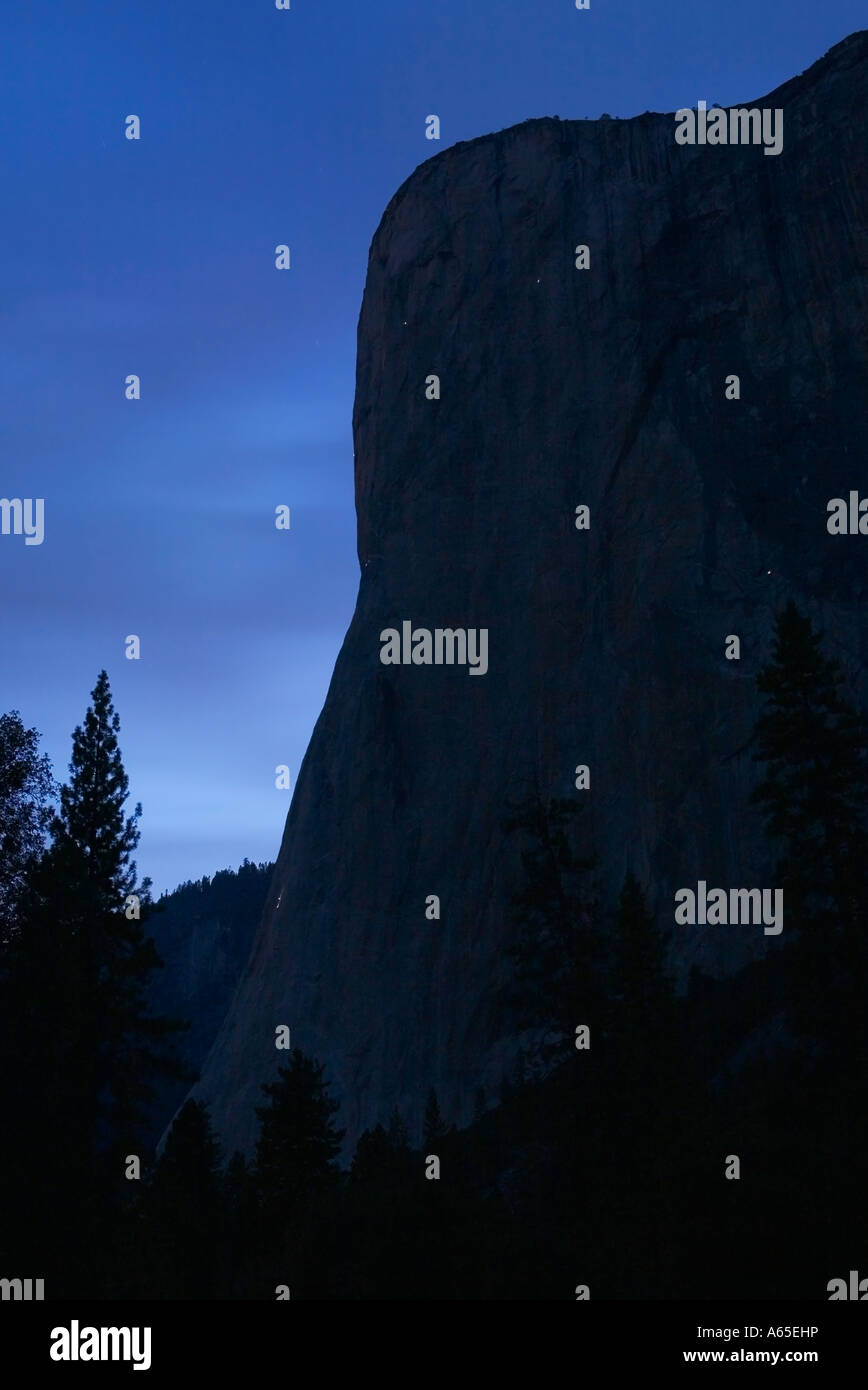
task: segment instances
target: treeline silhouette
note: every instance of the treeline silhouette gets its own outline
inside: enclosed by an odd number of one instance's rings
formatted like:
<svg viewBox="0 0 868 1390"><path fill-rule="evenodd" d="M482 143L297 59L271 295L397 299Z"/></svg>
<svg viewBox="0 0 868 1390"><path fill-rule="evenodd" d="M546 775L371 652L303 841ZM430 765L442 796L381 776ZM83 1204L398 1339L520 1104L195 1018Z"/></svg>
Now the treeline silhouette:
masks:
<svg viewBox="0 0 868 1390"><path fill-rule="evenodd" d="M776 864L773 885L784 890L785 926L762 959L719 981L694 968L680 994L669 971L669 942L633 873L626 874L617 904L606 907L584 817L574 802L531 794L503 814L504 850L514 859L510 993L502 1000L524 1045L515 1073L496 1098L479 1096L475 1121L461 1132L444 1122L435 1092L428 1092L422 1135L410 1136L400 1113L360 1136L349 1169L342 1169L338 1107L318 1061L295 1049L263 1091L257 1146L249 1158L221 1153L205 1107L188 1100L176 1117L161 1153L131 1182L124 1170L157 1079L177 1064L177 1025L142 1006L155 952L143 930L153 906L130 861L138 831L121 810L126 792L107 680L101 674L84 727L75 732L71 780L53 817L45 817L51 773L16 714L0 719L0 885L3 1172L2 1260L5 1274L46 1278L48 1296L192 1299L560 1299L827 1298L827 1284L868 1258L865 1176L868 741L865 720L809 620L791 604L778 616L772 657L757 680L763 703L751 746L758 770L751 813L761 817ZM140 919L128 918L131 895L141 903Z"/></svg>

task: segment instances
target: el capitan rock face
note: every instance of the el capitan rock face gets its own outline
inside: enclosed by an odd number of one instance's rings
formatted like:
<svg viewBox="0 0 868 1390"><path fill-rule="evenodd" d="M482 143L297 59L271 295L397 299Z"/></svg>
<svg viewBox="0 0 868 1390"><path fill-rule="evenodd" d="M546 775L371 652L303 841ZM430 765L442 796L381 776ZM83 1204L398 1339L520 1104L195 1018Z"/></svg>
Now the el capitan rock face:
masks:
<svg viewBox="0 0 868 1390"><path fill-rule="evenodd" d="M435 1085L447 1120L467 1122L478 1086L493 1098L514 1054L500 991L507 978L507 908L517 852L499 828L507 801L530 790L582 799L610 895L632 866L672 933L674 960L722 973L768 948L761 926L675 928L673 893L700 880L727 886L773 886L758 819L749 807L756 670L768 659L774 611L791 595L826 630L827 642L865 696L868 537L828 535L826 502L865 484L868 281L866 270L868 35L859 32L772 95L743 105L784 109L783 153L768 158L761 147L676 146L673 114L594 122L539 119L448 149L422 165L393 197L373 241L360 320L354 424L361 592L301 771L261 926L245 973L197 1088L228 1148L251 1146L261 1085L280 1061L273 1030L288 1023L293 1042L325 1063L351 1140L400 1106L416 1139L428 1088ZM382 665L380 632L406 620L416 627L488 628L489 671L472 679L466 666ZM574 768L590 765L591 790L574 791ZM728 634L741 637L741 661L723 658ZM429 894L441 897L441 920L425 920ZM728 375L740 376L741 400L724 398ZM576 270L575 247L590 247L590 269ZM426 399L425 381L439 375L442 399ZM590 507L590 530L574 526L578 505Z"/></svg>

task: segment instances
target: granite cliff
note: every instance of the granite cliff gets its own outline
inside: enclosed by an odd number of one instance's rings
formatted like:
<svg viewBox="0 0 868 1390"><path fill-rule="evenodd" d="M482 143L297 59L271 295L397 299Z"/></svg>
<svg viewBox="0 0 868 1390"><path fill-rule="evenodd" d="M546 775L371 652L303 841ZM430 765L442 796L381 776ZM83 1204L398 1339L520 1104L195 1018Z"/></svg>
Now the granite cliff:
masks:
<svg viewBox="0 0 868 1390"><path fill-rule="evenodd" d="M398 1105L417 1132L427 1088L436 1086L447 1119L467 1121L479 1086L493 1099L515 1048L498 994L506 976L506 907L517 864L499 825L507 801L530 789L583 799L610 893L632 865L668 924L676 888L703 880L724 885L771 884L765 847L749 803L756 670L768 657L774 612L791 595L820 625L863 699L866 693L868 537L829 535L826 503L864 485L867 361L868 32L858 32L776 92L743 105L783 110L783 147L676 145L673 113L594 121L538 119L447 149L419 167L394 196L373 239L359 324L354 428L360 586L356 610L299 777L261 924L244 974L197 1086L227 1147L250 1147L260 1084L280 1061L273 1030L289 1023L293 1042L325 1063L351 1140ZM488 629L488 673L472 678L466 665L383 665L380 633L407 620L416 628ZM758 927L684 932L672 927L673 960L723 974L768 947ZM590 767L590 790L573 790L577 764ZM724 658L728 635L740 637L741 660ZM441 920L426 919L426 897L439 895ZM590 508L589 530L575 527L578 505ZM727 400L725 382L737 374L741 396ZM588 247L589 268L577 269L577 246Z"/></svg>

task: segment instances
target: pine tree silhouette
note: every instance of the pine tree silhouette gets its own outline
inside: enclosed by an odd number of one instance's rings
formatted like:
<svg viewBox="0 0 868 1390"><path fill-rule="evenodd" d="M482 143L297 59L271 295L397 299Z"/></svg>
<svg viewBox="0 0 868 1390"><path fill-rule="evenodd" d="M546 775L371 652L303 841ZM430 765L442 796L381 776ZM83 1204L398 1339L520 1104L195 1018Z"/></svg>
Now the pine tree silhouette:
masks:
<svg viewBox="0 0 868 1390"><path fill-rule="evenodd" d="M763 812L766 829L778 853L775 882L783 890L787 960L801 1029L842 1042L841 1027L855 1045L864 1040L864 1001L867 982L865 916L868 905L868 737L864 715L846 698L841 664L823 654L821 637L792 601L777 617L773 659L757 676L758 690L767 698L756 724L756 760L764 765L764 775L751 797Z"/></svg>
<svg viewBox="0 0 868 1390"><path fill-rule="evenodd" d="M474 1124L483 1119L488 1109L484 1087L478 1086L475 1091L474 1096Z"/></svg>
<svg viewBox="0 0 868 1390"><path fill-rule="evenodd" d="M599 905L593 874L597 862L593 855L578 855L570 831L580 810L575 802L558 798L547 803L535 794L511 811L504 821L504 830L524 836L525 846L521 851L522 880L512 897L512 917L517 937L508 952L516 969L512 999L521 1025L546 1029L545 1035L531 1045L531 1055L547 1063L570 1052L576 1024L594 1022L588 1013L591 1001L600 999L599 977L604 955L599 925Z"/></svg>
<svg viewBox="0 0 868 1390"><path fill-rule="evenodd" d="M179 1068L164 1044L184 1024L150 1016L145 1000L147 980L162 963L143 927L152 906L149 878L138 884L133 854L139 841L140 803L129 818L123 810L130 790L118 743L120 719L113 707L107 674L100 672L83 725L74 730L69 783L60 789L60 810L52 825L52 844L44 862L43 882L51 875L47 898L59 916L70 949L69 965L80 982L82 993L80 1020L93 1065L93 1083L100 1099L99 1143L109 1149L131 1144L153 1092L152 1078L159 1073L178 1075ZM59 886L64 900L57 904Z"/></svg>
<svg viewBox="0 0 868 1390"><path fill-rule="evenodd" d="M428 1094L425 1108L423 1126L423 1146L427 1152L436 1151L436 1144L450 1133L450 1128L444 1121L440 1110L438 1098L435 1089L431 1088Z"/></svg>
<svg viewBox="0 0 868 1390"><path fill-rule="evenodd" d="M138 887L131 855L138 841L137 816L123 816L128 784L117 742L119 719L113 708L106 672L101 672L84 723L74 731L69 784L61 789L59 811L52 817L51 844L31 875L19 908L20 929L4 957L4 1029L23 1062L6 1081L12 1093L6 1097L19 1134L14 1157L18 1216L34 1241L57 1253L59 1278L71 1292L96 1291L94 1283L117 1206L130 1198L123 1180L123 1156L139 1150L139 1126L156 1075L179 1073L167 1043L179 1023L150 1016L144 1002L145 983L160 961L142 926L151 901L147 879Z"/></svg>
<svg viewBox="0 0 868 1390"><path fill-rule="evenodd" d="M255 1110L262 1125L256 1148L256 1179L264 1200L279 1209L292 1210L305 1194L329 1185L337 1175L336 1162L344 1132L335 1128L331 1121L339 1106L329 1096L323 1076L323 1067L298 1049L292 1049L288 1064L279 1068L279 1081L263 1084L262 1089L269 1098L269 1104Z"/></svg>
<svg viewBox="0 0 868 1390"><path fill-rule="evenodd" d="M350 1170L350 1178L353 1183L359 1184L382 1185L388 1181L394 1169L395 1150L384 1128L378 1124L374 1129L365 1131L359 1136Z"/></svg>
<svg viewBox="0 0 868 1390"><path fill-rule="evenodd" d="M324 1243L322 1234L331 1217L330 1201L339 1183L337 1160L344 1132L332 1124L339 1105L329 1096L322 1066L298 1049L292 1049L288 1064L279 1068L278 1080L261 1086L269 1105L256 1108L261 1127L256 1147L254 1181L259 1200L261 1225L260 1243L264 1258L261 1270L262 1286L284 1283L292 1286L294 1298L321 1277L320 1259Z"/></svg>
<svg viewBox="0 0 868 1390"><path fill-rule="evenodd" d="M15 929L17 908L30 873L43 852L45 839L53 814L50 803L57 792L48 757L38 753L39 735L35 729L25 729L19 713L13 711L0 717L0 946L9 939Z"/></svg>
<svg viewBox="0 0 868 1390"><path fill-rule="evenodd" d="M252 1176L243 1153L236 1151L228 1163L224 1176L222 1193L225 1228L226 1296L235 1298L247 1296L251 1244L257 1232L256 1195Z"/></svg>
<svg viewBox="0 0 868 1390"><path fill-rule="evenodd" d="M206 1107L189 1098L175 1118L153 1176L143 1198L146 1231L151 1253L153 1281L165 1298L204 1299L218 1295L221 1273L223 1222L222 1177L219 1170L220 1151Z"/></svg>
<svg viewBox="0 0 868 1390"><path fill-rule="evenodd" d="M674 1213L678 1206L677 1181L671 1153L681 1120L681 1061L675 1033L676 1013L674 985L667 968L665 941L636 876L627 871L616 911L611 1034L605 1045L608 1132L613 1162L619 1165L611 1198L613 1212L620 1212L628 1220L632 1271L647 1285L665 1289L673 1278L672 1255ZM620 1187L627 1194L623 1200L616 1189Z"/></svg>
<svg viewBox="0 0 868 1390"><path fill-rule="evenodd" d="M391 1144L397 1150L409 1152L409 1135L406 1123L399 1109L396 1105L391 1112L387 1133Z"/></svg>
<svg viewBox="0 0 868 1390"><path fill-rule="evenodd" d="M645 1026L662 1018L674 998L674 984L668 970L666 942L648 906L642 889L632 872L628 870L621 889L616 916L614 986L621 1012L626 1011L634 1021L636 1034L641 1035Z"/></svg>

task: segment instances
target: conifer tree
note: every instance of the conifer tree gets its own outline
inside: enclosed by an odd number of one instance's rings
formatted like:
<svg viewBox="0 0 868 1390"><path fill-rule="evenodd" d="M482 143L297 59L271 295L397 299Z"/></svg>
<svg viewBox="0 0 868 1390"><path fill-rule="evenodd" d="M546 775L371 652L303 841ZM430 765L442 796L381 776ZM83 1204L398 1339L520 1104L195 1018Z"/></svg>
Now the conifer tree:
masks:
<svg viewBox="0 0 868 1390"><path fill-rule="evenodd" d="M630 1011L637 1018L639 1032L648 1020L662 1017L673 997L674 987L667 968L665 940L648 906L642 889L632 872L628 870L621 890L616 917L615 948L615 992L622 1008Z"/></svg>
<svg viewBox="0 0 868 1390"><path fill-rule="evenodd" d="M83 725L74 729L72 755L69 767L70 780L60 791L60 813L53 821L54 855L61 861L68 858L71 870L89 891L90 905L114 913L136 889L136 867L131 857L140 839L136 823L142 814L139 804L131 817L125 817L124 808L130 790L118 745L119 717L113 706L107 673L103 670L99 675Z"/></svg>
<svg viewBox="0 0 868 1390"><path fill-rule="evenodd" d="M397 1105L395 1105L391 1113L387 1132L390 1143L396 1150L409 1152L409 1136L406 1123Z"/></svg>
<svg viewBox="0 0 868 1390"><path fill-rule="evenodd" d="M81 1035L93 1058L93 1083L100 1097L101 1141L131 1143L153 1093L153 1078L161 1074L178 1076L180 1069L165 1045L182 1024L151 1016L144 1001L149 974L162 964L144 926L152 906L149 878L139 884L132 856L139 842L140 803L128 817L124 811L130 788L118 744L120 720L113 706L107 673L100 672L83 725L74 730L69 782L60 789L60 809L52 823L52 843L41 879L47 905L64 937L64 956L81 989Z"/></svg>
<svg viewBox="0 0 868 1390"><path fill-rule="evenodd" d="M845 1013L853 1025L864 1008L866 945L865 913L868 908L868 740L864 715L846 696L841 664L823 654L821 637L792 601L777 617L772 661L758 674L757 685L766 702L756 724L756 760L763 765L763 776L752 796L764 814L766 828L778 854L774 885L783 889L786 944L795 989L805 997L800 1016L804 1025L824 1011L827 1024L836 1010Z"/></svg>
<svg viewBox="0 0 868 1390"><path fill-rule="evenodd" d="M244 1155L236 1150L226 1167L222 1188L222 1208L225 1227L226 1297L236 1298L247 1296L250 1290L248 1282L251 1248L256 1239L258 1227L257 1199L253 1178ZM254 1282L253 1291L255 1297L256 1287Z"/></svg>
<svg viewBox="0 0 868 1390"><path fill-rule="evenodd" d="M604 963L599 923L599 905L594 879L595 857L576 853L573 825L580 808L573 800L557 799L547 802L535 794L513 810L504 822L504 830L521 834L525 843L521 851L523 880L512 896L512 917L517 936L509 951L516 971L513 998L521 1025L546 1028L546 1035L534 1045L533 1052L545 1062L569 1051L576 1024L591 1021L588 1010L601 995L599 975Z"/></svg>
<svg viewBox="0 0 868 1390"><path fill-rule="evenodd" d="M244 1216L248 1215L254 1201L252 1185L252 1176L246 1158L240 1151L236 1150L227 1164L223 1178L223 1200L228 1214L233 1221L240 1221Z"/></svg>
<svg viewBox="0 0 868 1390"><path fill-rule="evenodd" d="M622 886L615 914L610 1035L597 1055L603 1062L601 1109L611 1174L630 1172L629 1185L617 1179L611 1185L602 1174L597 1200L603 1202L607 1220L630 1230L631 1266L639 1282L669 1288L672 1272L672 1232L678 1207L672 1148L683 1119L682 1104L686 1098L682 1083L683 1061L676 1044L674 984L667 970L665 940L636 877L628 870Z"/></svg>
<svg viewBox="0 0 868 1390"><path fill-rule="evenodd" d="M659 1111L674 1083L678 1060L675 1039L676 1012L674 984L667 967L665 940L635 876L628 870L622 886L615 917L611 1059L619 1074L614 1084L630 1117L637 1115L639 1110Z"/></svg>
<svg viewBox="0 0 868 1390"><path fill-rule="evenodd" d="M177 1205L174 1193L192 1194L196 1202L213 1208L217 1204L221 1180L219 1174L220 1146L214 1133L207 1107L191 1098L187 1100L173 1121L155 1169L154 1188L168 1197L172 1206Z"/></svg>
<svg viewBox="0 0 868 1390"><path fill-rule="evenodd" d="M342 1260L347 1266L351 1291L343 1295L358 1298L412 1298L414 1266L418 1256L419 1194L418 1161L411 1156L404 1127L396 1109L387 1133L380 1124L364 1132L358 1140L346 1190Z"/></svg>
<svg viewBox="0 0 868 1390"><path fill-rule="evenodd" d="M353 1184L383 1185L392 1175L395 1165L395 1150L384 1128L378 1124L373 1129L364 1131L359 1137L350 1169L350 1177Z"/></svg>
<svg viewBox="0 0 868 1390"><path fill-rule="evenodd" d="M220 1149L206 1108L194 1100L188 1099L174 1120L145 1197L146 1227L150 1243L155 1282L165 1298L201 1299L218 1295L223 1234L222 1177L219 1169Z"/></svg>
<svg viewBox="0 0 868 1390"><path fill-rule="evenodd" d="M293 1297L323 1297L333 1275L335 1228L341 1188L337 1161L344 1132L332 1123L339 1106L329 1095L322 1066L297 1048L292 1050L287 1064L279 1068L278 1079L261 1087L270 1103L257 1109L260 1125L253 1176L258 1205L257 1255L251 1269L254 1287L271 1289L283 1283L291 1287Z"/></svg>
<svg viewBox="0 0 868 1390"><path fill-rule="evenodd" d="M50 803L57 792L48 757L38 753L39 735L35 729L26 729L17 710L0 716L0 947L15 931L16 914L28 877L42 853L53 813Z"/></svg>
<svg viewBox="0 0 868 1390"><path fill-rule="evenodd" d="M176 1077L183 1072L167 1049L169 1036L181 1025L149 1015L144 999L146 981L160 961L142 926L150 904L149 881L138 884L131 856L137 843L139 807L131 818L123 814L129 786L117 742L119 719L113 708L106 672L100 673L84 723L74 731L69 784L61 789L60 809L52 818L50 846L29 878L19 909L19 929L4 959L4 1027L22 1064L4 1079L6 1113L15 1116L17 1142L7 1160L13 1167L22 1221L77 1281L99 1243L93 1232L111 1230L111 1206L108 1183L122 1184L122 1156L140 1149L139 1126L159 1072ZM82 1240L83 1228L91 1229L91 1240Z"/></svg>
<svg viewBox="0 0 868 1390"><path fill-rule="evenodd" d="M435 1145L450 1133L450 1128L443 1119L440 1109L436 1090L432 1087L429 1091L425 1108L423 1126L423 1144L426 1151L436 1151Z"/></svg>
<svg viewBox="0 0 868 1390"><path fill-rule="evenodd" d="M288 1064L279 1068L278 1080L261 1086L270 1103L255 1110L261 1125L256 1148L255 1179L262 1203L277 1221L290 1223L305 1206L335 1182L338 1171L336 1162L344 1132L335 1128L332 1122L339 1106L328 1094L322 1067L296 1047L291 1052Z"/></svg>
<svg viewBox="0 0 868 1390"><path fill-rule="evenodd" d="M395 1182L403 1182L410 1178L414 1172L414 1161L410 1145L407 1125L397 1105L392 1110L386 1131L391 1153L391 1167Z"/></svg>

